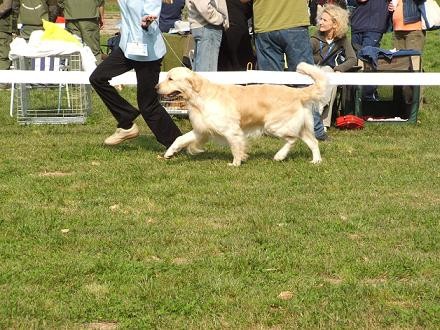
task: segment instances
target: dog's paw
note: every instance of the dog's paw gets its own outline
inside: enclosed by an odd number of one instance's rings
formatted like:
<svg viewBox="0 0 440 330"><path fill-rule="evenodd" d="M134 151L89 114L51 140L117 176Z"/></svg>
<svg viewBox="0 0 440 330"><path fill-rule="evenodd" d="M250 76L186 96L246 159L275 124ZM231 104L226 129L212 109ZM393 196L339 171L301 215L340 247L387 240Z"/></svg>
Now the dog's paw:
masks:
<svg viewBox="0 0 440 330"><path fill-rule="evenodd" d="M286 157L287 156L283 153L279 153L279 151L274 157L273 159L276 161L284 161Z"/></svg>
<svg viewBox="0 0 440 330"><path fill-rule="evenodd" d="M239 167L241 165L241 161L233 161L232 163L228 163L228 166Z"/></svg>
<svg viewBox="0 0 440 330"><path fill-rule="evenodd" d="M201 148L193 147L187 147L187 150L188 154L193 155L201 154L201 153L205 152L205 150Z"/></svg>
<svg viewBox="0 0 440 330"><path fill-rule="evenodd" d="M322 162L322 159L320 158L318 159L314 159L310 162L313 164L318 164Z"/></svg>
<svg viewBox="0 0 440 330"><path fill-rule="evenodd" d="M166 151L166 152L163 156L164 159L169 159L173 157L174 155L174 153L169 151Z"/></svg>
<svg viewBox="0 0 440 330"><path fill-rule="evenodd" d="M286 159L288 152L287 154L286 150L282 149L280 150L275 154L273 159L276 161L282 161Z"/></svg>

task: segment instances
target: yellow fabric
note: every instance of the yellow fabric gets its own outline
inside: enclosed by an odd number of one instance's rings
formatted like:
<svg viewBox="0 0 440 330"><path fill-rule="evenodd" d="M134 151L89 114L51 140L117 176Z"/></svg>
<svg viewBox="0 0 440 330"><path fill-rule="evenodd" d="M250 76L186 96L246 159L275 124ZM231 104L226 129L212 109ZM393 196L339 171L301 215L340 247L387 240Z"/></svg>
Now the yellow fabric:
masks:
<svg viewBox="0 0 440 330"><path fill-rule="evenodd" d="M41 40L47 40L56 41L71 42L75 43L80 44L80 42L77 38L67 31L55 23L49 22L43 19L43 24L44 32L42 36Z"/></svg>

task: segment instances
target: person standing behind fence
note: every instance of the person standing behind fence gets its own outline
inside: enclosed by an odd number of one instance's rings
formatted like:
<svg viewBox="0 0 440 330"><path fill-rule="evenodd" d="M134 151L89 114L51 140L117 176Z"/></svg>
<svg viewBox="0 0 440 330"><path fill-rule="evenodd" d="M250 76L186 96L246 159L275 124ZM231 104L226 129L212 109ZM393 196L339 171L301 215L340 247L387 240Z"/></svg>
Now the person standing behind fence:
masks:
<svg viewBox="0 0 440 330"><path fill-rule="evenodd" d="M188 17L190 24L191 32L195 40L194 57L192 67L194 71L217 71L219 51L223 33L223 29L228 29L229 23L227 8L225 0L186 0L186 5L188 9Z"/></svg>
<svg viewBox="0 0 440 330"><path fill-rule="evenodd" d="M257 61L258 68L261 70L283 71L285 67L284 55L287 58L287 71L295 71L297 65L301 62L306 62L313 65L313 58L309 40L308 26L310 22L307 1L278 0L280 1L254 0L253 5L254 24L255 34ZM241 2L247 3L251 0L241 0Z"/></svg>
<svg viewBox="0 0 440 330"><path fill-rule="evenodd" d="M32 32L38 30L43 30L43 19L47 21L55 22L57 15L57 0L20 0L19 15L18 21L22 24L20 31L20 37L28 40Z"/></svg>
<svg viewBox="0 0 440 330"><path fill-rule="evenodd" d="M12 41L12 35L16 28L16 17L15 12L13 6L13 0L0 0L0 70L9 70L11 63L9 58L10 44ZM5 89L9 88L9 84L0 84L0 89Z"/></svg>
<svg viewBox="0 0 440 330"><path fill-rule="evenodd" d="M171 28L174 28L174 23L182 18L182 12L185 5L185 0L173 0L172 3L168 3L164 2L162 5L161 14L160 13L159 24L160 30L165 33L168 33Z"/></svg>
<svg viewBox="0 0 440 330"><path fill-rule="evenodd" d="M380 47L380 43L383 35L388 29L390 15L388 9L388 0L357 0L357 5L353 10L350 17L351 33L351 40L354 48L357 52L362 48L367 46Z"/></svg>
<svg viewBox="0 0 440 330"><path fill-rule="evenodd" d="M110 136L103 142L107 145L116 145L126 140L139 136L139 130L134 121L141 114L145 121L159 142L168 148L181 133L179 129L159 101L155 87L158 82L161 69L162 60L166 52L166 46L160 31L158 23L162 0L118 0L121 13L121 39L118 48L114 49L109 55L95 70L90 77L90 83L117 121L117 128L114 134ZM122 97L109 82L112 78L133 69L135 70L137 82L137 96L138 110Z"/></svg>
<svg viewBox="0 0 440 330"><path fill-rule="evenodd" d="M351 34L351 42L356 52L357 52L364 47L370 46L375 47L380 47L380 43L383 35L388 29L389 25L390 14L388 10L388 0L358 0L350 16ZM378 100L377 89L375 86L362 86L362 99L371 101Z"/></svg>
<svg viewBox="0 0 440 330"><path fill-rule="evenodd" d="M220 48L218 67L219 71L241 71L246 70L249 64L254 68L255 61L255 57L253 52L249 30L248 20L252 17L252 5L241 3L241 0L226 0L229 18L229 30L224 31Z"/></svg>
<svg viewBox="0 0 440 330"><path fill-rule="evenodd" d="M78 36L92 51L98 63L101 63L100 29L103 25L104 11L104 0L58 0L59 7L64 10L65 24L66 30L73 34Z"/></svg>
<svg viewBox="0 0 440 330"><path fill-rule="evenodd" d="M422 30L421 14L418 8L418 4L422 1L414 0L390 0L388 8L391 13L392 11L393 31L393 47L397 49L409 49L418 50L422 52L424 47L425 42L426 32Z"/></svg>
<svg viewBox="0 0 440 330"><path fill-rule="evenodd" d="M287 61L287 71L296 71L297 65L301 62L305 62L309 64L314 64L308 28L310 21L308 2L304 1L281 0L277 1L259 0L253 0L253 11L256 46L257 66L258 70L277 71L285 71L285 57ZM327 135L316 105L313 110L314 130L316 138L320 140L327 140ZM250 0L242 0L240 1L247 4Z"/></svg>

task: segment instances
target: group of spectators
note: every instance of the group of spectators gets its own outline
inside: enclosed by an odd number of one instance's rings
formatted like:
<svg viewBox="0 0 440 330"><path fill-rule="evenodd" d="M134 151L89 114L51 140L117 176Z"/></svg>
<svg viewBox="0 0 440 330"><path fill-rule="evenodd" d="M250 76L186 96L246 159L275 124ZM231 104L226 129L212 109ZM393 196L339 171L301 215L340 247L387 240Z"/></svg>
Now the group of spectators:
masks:
<svg viewBox="0 0 440 330"><path fill-rule="evenodd" d="M418 8L419 0L316 0L302 1L280 0L276 1L254 0L219 0L213 1L187 0L192 33L195 39L195 59L193 67L194 71L212 71L229 69L221 66L226 56L223 47L237 57L242 56L252 63L252 57L245 55L244 50L229 46L229 40L247 34L247 10L252 9L256 62L257 69L272 71L295 71L299 61L331 67L335 71L350 71L357 66L357 52L365 46L379 47L383 34L389 30L393 30L393 46L397 49L412 49L422 51L425 37ZM326 127L330 126L332 105L335 95L334 90L328 104L321 109L315 111L315 132L318 139L326 140ZM375 86L364 88L363 95L366 99L377 100ZM308 27L311 23L317 26L317 32L310 37ZM232 66L233 71L247 68L243 63L239 66ZM346 34L351 27L351 40ZM250 43L241 43L251 49ZM320 123L323 118L325 127ZM232 29L232 33L227 32Z"/></svg>
<svg viewBox="0 0 440 330"><path fill-rule="evenodd" d="M425 39L418 5L422 0L282 0L275 1L252 0L119 0L122 22L120 49L103 62L91 76L90 82L118 122L118 128L105 144L116 144L140 134L132 121L139 115L138 111L119 95L107 81L116 75L135 68L138 79L138 103L140 112L160 142L168 147L180 133L158 101L154 86L157 82L162 58L166 51L161 32L166 32L180 16L185 5L188 11L188 18L195 45L192 67L194 71L244 70L250 62L260 70L277 71L295 71L298 64L304 62L330 67L333 71L350 71L357 63L356 52L366 46L379 47L383 34L392 28L394 47L398 49L413 49L422 51ZM11 12L15 2L19 3L19 17L23 26L20 34L26 38L29 33L29 26L38 25L42 18L52 20L59 9L64 10L67 30L79 35L92 49L97 56L100 52L99 41L99 28L102 22L104 0L0 0L0 70L9 67L6 45L10 42L15 22ZM314 109L315 136L324 141L327 137L324 125L329 126L331 117L331 97L326 111L325 106ZM41 5L44 9L38 13L38 20L26 22L23 10ZM311 23L317 26L316 33L310 37L308 28ZM254 48L251 43L249 26L253 26ZM374 98L374 86L364 94ZM351 27L351 40L346 36ZM90 31L98 31L98 40L95 34Z"/></svg>

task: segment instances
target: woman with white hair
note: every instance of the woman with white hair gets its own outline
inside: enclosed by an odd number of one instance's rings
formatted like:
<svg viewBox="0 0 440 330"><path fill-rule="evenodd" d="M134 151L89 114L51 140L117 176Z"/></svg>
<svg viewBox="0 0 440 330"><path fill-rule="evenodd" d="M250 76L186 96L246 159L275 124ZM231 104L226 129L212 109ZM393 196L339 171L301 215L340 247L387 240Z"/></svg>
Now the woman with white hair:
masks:
<svg viewBox="0 0 440 330"><path fill-rule="evenodd" d="M347 36L349 25L349 16L348 11L336 5L329 4L324 6L318 14L317 33L311 37L311 42L314 60L315 64L322 66L328 66L334 71L344 72L350 70L357 65L357 59L350 40ZM322 107L322 115L324 126L329 127L331 123L332 111L333 104L336 94L336 86L332 92L328 104Z"/></svg>

